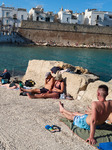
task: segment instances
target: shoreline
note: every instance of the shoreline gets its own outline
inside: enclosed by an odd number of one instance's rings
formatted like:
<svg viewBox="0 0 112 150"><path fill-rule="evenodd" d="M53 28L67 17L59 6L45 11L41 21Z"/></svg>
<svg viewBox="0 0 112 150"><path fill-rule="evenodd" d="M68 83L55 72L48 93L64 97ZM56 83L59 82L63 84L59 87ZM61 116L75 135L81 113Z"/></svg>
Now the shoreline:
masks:
<svg viewBox="0 0 112 150"><path fill-rule="evenodd" d="M83 48L92 49L107 49L112 50L112 46L107 46L109 45L104 46L100 45L93 45L87 44L89 45L85 45L79 44L81 45L77 45L73 44L75 45L69 45L71 44L67 45L66 45L59 43L61 44L50 44L46 42L41 43L43 42L31 43L21 43L17 42L19 43L15 42L17 43L7 42L0 42L0 45L8 44L7 45L9 44L10 46L10 44L16 46L22 46L26 47L29 46L33 47L37 46L38 48L38 46L47 47L58 47L73 48L81 48L85 49Z"/></svg>

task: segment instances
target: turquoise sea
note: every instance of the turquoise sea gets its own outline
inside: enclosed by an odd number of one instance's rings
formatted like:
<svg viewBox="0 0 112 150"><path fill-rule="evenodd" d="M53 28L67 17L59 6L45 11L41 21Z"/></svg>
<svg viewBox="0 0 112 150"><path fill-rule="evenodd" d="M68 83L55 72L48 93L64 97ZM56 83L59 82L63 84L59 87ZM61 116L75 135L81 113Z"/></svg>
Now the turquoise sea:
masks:
<svg viewBox="0 0 112 150"><path fill-rule="evenodd" d="M101 77L99 78L104 81L110 81L108 80L112 79L112 50L106 49L91 49L75 48L49 47L26 47L14 45L5 44L1 44L3 45L0 45L0 72L5 68L7 68L12 74L13 75L23 75L27 69L28 61L33 59L46 60L54 60L63 61L66 63L73 64L71 65L77 66L81 66L84 68L86 68L91 72Z"/></svg>

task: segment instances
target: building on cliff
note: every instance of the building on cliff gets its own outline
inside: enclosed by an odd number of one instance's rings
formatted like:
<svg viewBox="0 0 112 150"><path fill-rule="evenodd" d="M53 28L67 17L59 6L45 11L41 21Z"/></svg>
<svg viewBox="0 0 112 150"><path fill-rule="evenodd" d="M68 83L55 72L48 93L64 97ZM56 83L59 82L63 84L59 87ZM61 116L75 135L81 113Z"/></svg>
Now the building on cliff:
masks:
<svg viewBox="0 0 112 150"><path fill-rule="evenodd" d="M61 8L61 9L58 13L58 19L60 23L64 23L75 24L83 24L84 20L83 22L84 18L84 14L83 13L79 14L81 13L73 13L73 11L72 10L68 10L68 8L66 11L66 8L64 12L63 8Z"/></svg>
<svg viewBox="0 0 112 150"><path fill-rule="evenodd" d="M112 12L100 11L99 11L95 9L88 9L86 10L85 11L85 19L84 24L89 25L106 26L112 26Z"/></svg>
<svg viewBox="0 0 112 150"><path fill-rule="evenodd" d="M0 7L0 20L2 23L2 31L7 32L12 32L15 28L15 30L19 27L21 26L21 21L23 20L27 20L28 16L27 10L25 9L20 8L16 9L13 7L5 7L5 4L2 4Z"/></svg>
<svg viewBox="0 0 112 150"><path fill-rule="evenodd" d="M53 12L44 12L44 10L41 5L39 5L35 8L31 8L29 12L29 19L33 21L37 21L46 22L54 22L54 16Z"/></svg>
<svg viewBox="0 0 112 150"><path fill-rule="evenodd" d="M99 11L95 9L86 9L84 13L72 13L74 12L70 10L66 10L66 8L64 12L63 8L60 8L62 9L58 12L58 16L57 20L58 19L60 23L76 24L94 25L101 26L110 26L111 28L112 24L112 12L103 11Z"/></svg>

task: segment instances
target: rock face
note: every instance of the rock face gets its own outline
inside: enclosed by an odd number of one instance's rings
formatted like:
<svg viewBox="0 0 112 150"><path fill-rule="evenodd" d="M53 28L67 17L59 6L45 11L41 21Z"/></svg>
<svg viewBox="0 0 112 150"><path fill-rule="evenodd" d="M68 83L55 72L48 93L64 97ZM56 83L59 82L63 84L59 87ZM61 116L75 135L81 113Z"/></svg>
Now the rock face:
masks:
<svg viewBox="0 0 112 150"><path fill-rule="evenodd" d="M80 101L88 103L88 105L90 105L92 101L97 101L97 92L98 86L103 84L107 85L109 89L109 93L106 99L109 100L111 100L112 98L112 84L108 82L104 82L99 80L97 81L96 81L93 83L89 83L89 85L88 85L86 90L81 96ZM79 94L80 96L80 93Z"/></svg>
<svg viewBox="0 0 112 150"><path fill-rule="evenodd" d="M35 81L36 83L36 87L38 88L42 86L44 86L45 76L46 72L49 72L52 67L54 66L58 66L63 67L63 69L69 68L73 71L75 71L76 68L73 66L60 61L53 61L37 60L33 60L29 61L29 62L25 76L23 77L23 81L28 80L26 79L31 79ZM78 75L80 74L70 73L68 72L64 72L62 75L66 82L66 92L73 96L74 99L76 99L78 95L79 91L85 90L87 86L90 82L93 82L99 79L98 77L92 74L85 74L85 73ZM87 71L86 68L85 70ZM81 68L82 70L82 67Z"/></svg>

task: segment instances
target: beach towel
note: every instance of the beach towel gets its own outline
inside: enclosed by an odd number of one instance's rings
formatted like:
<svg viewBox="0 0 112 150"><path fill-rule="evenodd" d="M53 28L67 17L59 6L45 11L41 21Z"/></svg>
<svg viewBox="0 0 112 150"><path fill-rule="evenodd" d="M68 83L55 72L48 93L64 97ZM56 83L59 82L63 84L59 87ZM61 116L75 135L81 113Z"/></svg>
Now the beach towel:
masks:
<svg viewBox="0 0 112 150"><path fill-rule="evenodd" d="M94 146L97 148L98 145L99 147L99 143L112 142L112 125L108 124L104 123L106 124L100 125L100 128L95 130L95 135L94 137L97 142ZM90 135L90 131L85 129L80 128L74 125L73 126L73 122L65 118L61 118L60 121L64 123L66 125L77 135L82 139L85 141L86 141L86 140L89 136Z"/></svg>
<svg viewBox="0 0 112 150"><path fill-rule="evenodd" d="M112 150L112 142L107 142L105 143L99 143L98 149L99 148L101 150Z"/></svg>

